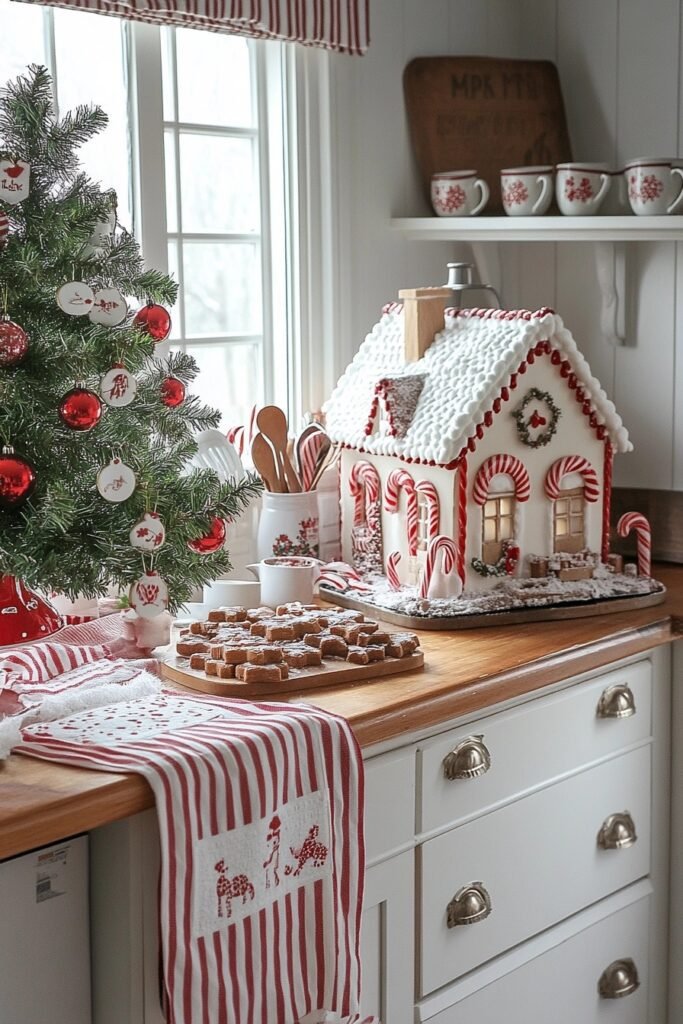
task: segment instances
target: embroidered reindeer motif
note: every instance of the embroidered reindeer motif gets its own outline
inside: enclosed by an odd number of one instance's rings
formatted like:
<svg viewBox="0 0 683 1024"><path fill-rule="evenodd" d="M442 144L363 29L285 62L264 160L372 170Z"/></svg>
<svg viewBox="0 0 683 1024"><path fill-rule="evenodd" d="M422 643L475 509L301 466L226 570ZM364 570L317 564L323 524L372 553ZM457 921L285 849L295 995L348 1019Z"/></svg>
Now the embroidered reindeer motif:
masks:
<svg viewBox="0 0 683 1024"><path fill-rule="evenodd" d="M227 873L228 868L222 858L214 866L219 875L216 885L218 916L223 917L223 902L225 905L226 915L229 919L232 915L231 901L242 896L242 905L246 903L247 897L254 899L254 888L247 876L243 874L230 878Z"/></svg>
<svg viewBox="0 0 683 1024"><path fill-rule="evenodd" d="M278 874L279 860L280 838L281 821L276 814L270 822L266 842L271 844L270 854L263 864L266 874L266 888L271 888L271 882L270 874L272 868L273 880L276 887L280 884L280 879Z"/></svg>
<svg viewBox="0 0 683 1024"><path fill-rule="evenodd" d="M297 861L296 869L290 865L286 865L284 871L286 875L298 876L307 862L312 861L314 867L319 867L324 864L328 854L328 848L316 840L319 833L319 827L316 823L309 829L308 834L302 845L298 850L290 846L291 853Z"/></svg>

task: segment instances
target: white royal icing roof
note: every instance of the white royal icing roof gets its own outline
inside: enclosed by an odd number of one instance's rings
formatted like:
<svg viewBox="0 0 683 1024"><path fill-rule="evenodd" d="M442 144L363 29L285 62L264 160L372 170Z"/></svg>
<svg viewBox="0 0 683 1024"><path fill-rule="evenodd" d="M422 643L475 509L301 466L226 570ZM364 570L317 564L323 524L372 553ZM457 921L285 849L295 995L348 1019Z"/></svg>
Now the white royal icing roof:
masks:
<svg viewBox="0 0 683 1024"><path fill-rule="evenodd" d="M403 309L398 303L387 309L368 335L325 406L326 428L332 440L366 452L448 465L457 458L490 408L528 353L538 342L547 340L570 364L597 420L619 452L629 451L633 448L621 419L559 316L548 309L537 312L488 310L446 311L445 329L437 334L423 357L415 363L404 362ZM402 375L425 374L426 378L412 421L403 437L395 437L376 431L368 436L365 430L377 383L382 377Z"/></svg>

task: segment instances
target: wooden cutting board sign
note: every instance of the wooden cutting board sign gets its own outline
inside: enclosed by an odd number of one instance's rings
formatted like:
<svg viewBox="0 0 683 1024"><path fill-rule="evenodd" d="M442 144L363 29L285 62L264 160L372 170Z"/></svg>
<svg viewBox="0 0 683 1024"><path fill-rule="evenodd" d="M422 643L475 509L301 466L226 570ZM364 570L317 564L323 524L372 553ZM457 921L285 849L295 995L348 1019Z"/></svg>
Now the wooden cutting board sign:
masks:
<svg viewBox="0 0 683 1024"><path fill-rule="evenodd" d="M490 187L491 196L485 212L501 213L500 172L503 168L564 162L572 159L564 106L557 69L551 62L475 57L425 57L412 60L404 70L403 85L411 139L428 201L432 174L440 172L467 169L475 169Z"/></svg>

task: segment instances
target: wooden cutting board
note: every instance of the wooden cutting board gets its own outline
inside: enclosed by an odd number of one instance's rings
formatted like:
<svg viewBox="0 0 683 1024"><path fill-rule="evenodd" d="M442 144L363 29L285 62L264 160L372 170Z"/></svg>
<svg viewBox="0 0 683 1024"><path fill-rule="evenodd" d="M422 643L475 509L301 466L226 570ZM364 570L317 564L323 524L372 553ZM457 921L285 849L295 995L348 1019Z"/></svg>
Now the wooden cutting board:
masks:
<svg viewBox="0 0 683 1024"><path fill-rule="evenodd" d="M503 168L564 162L572 159L564 106L557 69L551 62L477 57L421 57L411 61L404 70L403 86L411 140L428 202L432 174L445 171L473 169L489 184L491 195L485 213L501 213L500 172Z"/></svg>

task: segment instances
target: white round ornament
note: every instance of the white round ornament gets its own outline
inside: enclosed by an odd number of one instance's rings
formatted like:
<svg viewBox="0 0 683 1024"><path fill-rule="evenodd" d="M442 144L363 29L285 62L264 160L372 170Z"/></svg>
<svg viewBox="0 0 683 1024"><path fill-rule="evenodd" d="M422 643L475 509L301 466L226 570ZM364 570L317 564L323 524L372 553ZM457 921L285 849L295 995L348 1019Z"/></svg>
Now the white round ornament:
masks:
<svg viewBox="0 0 683 1024"><path fill-rule="evenodd" d="M109 407L124 407L128 405L134 400L137 389L137 381L134 375L128 371L121 364L114 367L103 376L100 381L100 393L103 400Z"/></svg>
<svg viewBox="0 0 683 1024"><path fill-rule="evenodd" d="M19 159L5 159L0 161L0 199L9 205L16 205L26 199L30 193L30 163Z"/></svg>
<svg viewBox="0 0 683 1024"><path fill-rule="evenodd" d="M116 326L124 320L128 311L127 303L119 290L114 288L104 288L95 293L89 319L95 323L107 326Z"/></svg>
<svg viewBox="0 0 683 1024"><path fill-rule="evenodd" d="M168 603L168 589L164 580L154 571L148 571L132 584L129 593L130 605L142 619L153 619L166 610Z"/></svg>
<svg viewBox="0 0 683 1024"><path fill-rule="evenodd" d="M56 300L60 309L71 316L86 316L93 310L94 290L87 284L80 281L70 281L61 286L57 291Z"/></svg>
<svg viewBox="0 0 683 1024"><path fill-rule="evenodd" d="M165 540L165 528L158 513L147 512L132 528L129 534L130 543L133 547L144 551L151 552L158 550L163 544Z"/></svg>
<svg viewBox="0 0 683 1024"><path fill-rule="evenodd" d="M109 464L103 467L97 475L97 489L101 496L106 500L113 503L118 503L126 500L134 493L137 481L133 470L118 458L112 458Z"/></svg>

